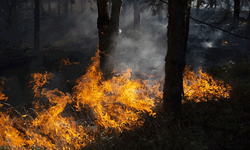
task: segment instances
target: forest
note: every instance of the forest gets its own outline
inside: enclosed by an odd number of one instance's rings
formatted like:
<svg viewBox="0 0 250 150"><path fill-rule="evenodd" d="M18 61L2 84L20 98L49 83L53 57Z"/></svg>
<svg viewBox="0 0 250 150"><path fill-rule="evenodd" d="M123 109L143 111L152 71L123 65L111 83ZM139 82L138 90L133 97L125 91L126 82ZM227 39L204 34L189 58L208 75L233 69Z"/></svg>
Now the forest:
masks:
<svg viewBox="0 0 250 150"><path fill-rule="evenodd" d="M0 0L0 7L0 150L52 149L79 150L109 150L113 149L136 150L144 149L153 150L244 150L250 148L250 25L250 0Z"/></svg>

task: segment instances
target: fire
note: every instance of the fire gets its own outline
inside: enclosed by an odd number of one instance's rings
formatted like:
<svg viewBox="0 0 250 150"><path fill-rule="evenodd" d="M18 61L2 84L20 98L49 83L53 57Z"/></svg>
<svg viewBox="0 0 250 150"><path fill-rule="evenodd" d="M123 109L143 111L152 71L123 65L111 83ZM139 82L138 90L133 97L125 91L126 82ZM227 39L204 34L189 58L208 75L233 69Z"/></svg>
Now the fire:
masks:
<svg viewBox="0 0 250 150"><path fill-rule="evenodd" d="M152 91L148 88L150 85L143 84L140 79L134 80L130 79L132 70L128 69L120 74L118 74L111 79L107 81L103 80L102 74L99 67L99 56L92 58L93 63L90 67L87 73L78 79L78 85L74 89L75 91L73 95L77 105L75 106L79 111L84 105L89 107L93 110L96 120L94 125L99 126L102 128L112 130L112 129L116 130L120 132L125 129L129 129L134 126L141 126L144 120L138 121L141 117L140 113L149 113L152 115L154 115L152 108L154 107L154 98L150 97Z"/></svg>
<svg viewBox="0 0 250 150"><path fill-rule="evenodd" d="M229 42L227 41L222 40L222 42L221 46L224 46L230 43L232 44L230 45L238 45L238 43L232 43L231 39Z"/></svg>
<svg viewBox="0 0 250 150"><path fill-rule="evenodd" d="M198 74L195 74L194 71L190 71L189 68L190 67L186 67L184 71L183 86L184 84L184 94L187 100L193 100L196 102L206 101L209 100L213 99L217 100L219 98L229 98L230 96L229 94L232 89L228 84L226 84L222 81L217 81L212 78L213 77L205 73L203 73L201 68L199 68Z"/></svg>
<svg viewBox="0 0 250 150"><path fill-rule="evenodd" d="M132 70L128 68L115 75L112 79L104 80L100 69L99 50L92 59L92 63L89 67L86 74L80 77L77 81L78 84L73 88L74 93L64 93L56 89L50 90L45 88L53 78L53 74L46 72L43 74L39 73L35 73L31 75L34 80L30 82L34 95L33 107L23 115L16 111L0 112L0 147L15 149L80 149L96 139L99 136L107 136L140 127L144 124L143 114L155 115L154 110L158 99L162 99L162 93L159 89L161 84L157 81L136 79L131 79L131 74ZM231 87L227 86L223 86L222 82L216 81L210 76L200 70L198 75L186 68L184 75L184 87L185 95L188 100L195 99L196 102L203 101L205 96L209 98L229 97L225 89ZM5 94L0 93L1 100L6 100Z"/></svg>

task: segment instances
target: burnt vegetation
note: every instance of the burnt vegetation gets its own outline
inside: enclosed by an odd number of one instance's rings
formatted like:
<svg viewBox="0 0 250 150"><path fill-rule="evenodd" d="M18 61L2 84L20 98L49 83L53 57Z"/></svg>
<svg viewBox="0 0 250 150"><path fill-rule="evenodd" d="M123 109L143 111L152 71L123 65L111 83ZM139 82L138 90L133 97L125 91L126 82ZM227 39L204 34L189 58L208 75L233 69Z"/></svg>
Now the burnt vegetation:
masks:
<svg viewBox="0 0 250 150"><path fill-rule="evenodd" d="M68 102L61 113L63 117L76 118L73 122L77 125L82 125L88 136L83 137L82 147L78 147L71 143L56 143L55 137L60 139L59 135L40 133L44 137L58 149L63 145L65 149L101 150L120 149L157 149L214 150L247 149L250 145L250 52L250 2L246 0L201 0L185 1L185 5L181 6L183 0L173 4L174 0L133 0L119 0L116 7L112 7L112 0L43 0L39 2L32 0L0 0L0 95L4 94L8 99L0 100L0 119L3 113L14 121L9 125L26 138L30 138L27 132L29 128L33 128L31 121L39 118L42 111L48 113L51 107L58 106L49 97L43 96L37 98L34 93L34 84L32 74L37 73L45 74L52 73L54 77L47 82L40 81L44 83L39 89L53 90L55 95L68 98ZM100 54L101 60L101 70L105 71L104 80L121 77L117 74L130 67L132 71L130 74L132 79L138 79L142 84L144 80L156 79L160 84L158 91L163 91L168 102L156 93L152 94L156 103L153 115L120 102L114 103L114 109L131 110L141 117L137 122L145 122L138 128L137 123L124 125L122 132L115 128L102 126L97 129L98 119L90 104L78 103L74 98L75 90L81 76L86 74L92 62L91 58L95 56L97 49L101 50ZM197 74L200 67L215 80L222 81L233 88L228 90L230 97L211 98L205 97L206 101L196 102L196 98L188 99L183 92L182 78L185 65ZM167 89L179 88L174 94L169 90L164 90L164 76L171 85ZM45 149L45 147L39 147L34 144L29 147L25 145L19 149ZM0 149L17 149L12 145L0 145ZM184 29L180 32L181 26L175 26L181 17ZM179 51L166 52L174 46L179 46ZM176 9L177 17L167 11ZM168 72L176 69L175 74L170 74L165 77ZM172 25L171 30L175 30L175 32L168 31L168 25ZM105 91L108 96L118 94ZM105 109L109 109L109 103L105 104ZM113 115L111 119L117 121L117 117ZM20 118L22 125L14 119ZM166 44L170 37L173 42ZM99 86L105 85L100 81ZM173 22L168 22L169 17ZM178 43L178 39L184 43ZM82 108L78 110L76 105ZM40 6L35 7L38 2ZM39 127L37 133L41 132ZM101 10L105 10L103 15ZM181 94L176 96L176 92ZM4 128L0 125L0 130Z"/></svg>

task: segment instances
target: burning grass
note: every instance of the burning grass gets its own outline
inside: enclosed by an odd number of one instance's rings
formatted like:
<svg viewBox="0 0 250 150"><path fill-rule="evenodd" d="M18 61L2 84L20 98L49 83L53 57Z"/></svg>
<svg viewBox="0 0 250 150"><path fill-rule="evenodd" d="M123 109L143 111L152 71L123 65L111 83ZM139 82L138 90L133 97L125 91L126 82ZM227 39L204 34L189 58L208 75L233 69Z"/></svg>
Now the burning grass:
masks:
<svg viewBox="0 0 250 150"><path fill-rule="evenodd" d="M92 58L92 63L89 67L86 74L80 77L77 81L78 84L73 88L74 94L64 93L56 89L51 90L44 88L44 84L49 84L49 80L53 79L53 74L45 72L45 74L37 73L32 74L33 81L29 82L33 87L34 98L33 107L24 114L8 109L8 112L0 112L0 145L10 149L38 149L79 149L94 141L99 137L106 137L129 130L141 127L145 121L144 114L148 114L154 118L156 114L154 111L156 104L156 99L162 99L162 92L159 91L160 83L157 81L135 79L131 79L131 74L132 70L128 69L119 73L110 80L104 80L99 67L99 52L97 52L95 57ZM227 85L224 86L223 82L214 81L210 76L200 70L198 75L186 68L184 76L184 89L187 100L194 100L197 102L211 99L214 97L218 98L223 97L228 98L229 96L227 89L231 88ZM5 100L6 98L4 94L0 93L1 99ZM81 117L71 114L81 114ZM65 111L70 107L72 111Z"/></svg>

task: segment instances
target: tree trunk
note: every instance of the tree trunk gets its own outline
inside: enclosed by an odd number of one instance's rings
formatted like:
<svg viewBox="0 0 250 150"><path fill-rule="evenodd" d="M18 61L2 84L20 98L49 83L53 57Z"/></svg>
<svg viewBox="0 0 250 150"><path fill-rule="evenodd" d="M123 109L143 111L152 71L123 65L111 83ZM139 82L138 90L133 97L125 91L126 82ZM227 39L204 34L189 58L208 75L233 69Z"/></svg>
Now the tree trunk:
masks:
<svg viewBox="0 0 250 150"><path fill-rule="evenodd" d="M187 0L169 0L168 11L169 16L168 33L168 48L167 55L165 59L166 63L165 64L165 79L163 99L163 105L165 112L173 112L176 117L181 117L181 104L183 92L183 73L185 65L185 59L187 40L187 32L188 20L185 16L185 12L187 11Z"/></svg>
<svg viewBox="0 0 250 150"><path fill-rule="evenodd" d="M81 0L81 12L85 11L84 10L85 4L84 0Z"/></svg>
<svg viewBox="0 0 250 150"><path fill-rule="evenodd" d="M140 28L140 16L141 10L139 4L140 3L136 0L134 0L134 30L139 30Z"/></svg>
<svg viewBox="0 0 250 150"><path fill-rule="evenodd" d="M202 4L202 0L197 0L196 9L198 15L199 13L199 9Z"/></svg>
<svg viewBox="0 0 250 150"><path fill-rule="evenodd" d="M70 16L74 15L73 14L73 2L71 0L70 5Z"/></svg>
<svg viewBox="0 0 250 150"><path fill-rule="evenodd" d="M216 0L209 0L210 8L216 7Z"/></svg>
<svg viewBox="0 0 250 150"><path fill-rule="evenodd" d="M191 8L191 4L192 0L187 0L186 14L187 14L185 17L186 22L185 25L186 32L185 35L185 40L188 41L189 31L190 16ZM190 58L190 51L187 51L187 42L184 44L186 44L185 47L186 54L188 54Z"/></svg>
<svg viewBox="0 0 250 150"><path fill-rule="evenodd" d="M35 0L35 4L34 17L35 22L34 27L34 50L36 51L40 51L40 11L39 4L39 0Z"/></svg>
<svg viewBox="0 0 250 150"><path fill-rule="evenodd" d="M99 41L100 59L100 67L104 76L105 80L112 77L112 72L114 68L114 61L113 57L115 56L116 52L117 41L119 32L119 27L121 8L122 4L122 0L112 0L112 7L111 16L110 18L109 11L109 4L108 0L99 0L97 1L98 13L97 25L98 29Z"/></svg>
<svg viewBox="0 0 250 150"><path fill-rule="evenodd" d="M127 18L127 10L128 6L127 1L124 1L122 7L122 13L121 13L123 17L123 23L126 24Z"/></svg>
<svg viewBox="0 0 250 150"><path fill-rule="evenodd" d="M45 10L43 6L43 1L41 0L40 3L41 17L42 20L46 19L45 18Z"/></svg>
<svg viewBox="0 0 250 150"><path fill-rule="evenodd" d="M68 16L68 0L64 0L64 16L67 20Z"/></svg>
<svg viewBox="0 0 250 150"><path fill-rule="evenodd" d="M50 15L51 11L51 0L48 0L48 12Z"/></svg>
<svg viewBox="0 0 250 150"><path fill-rule="evenodd" d="M7 21L6 19L8 25L9 35L10 41L12 44L16 42L18 38L18 30L17 17L17 13L16 0L11 0L11 2L12 3L8 4L8 16Z"/></svg>
<svg viewBox="0 0 250 150"><path fill-rule="evenodd" d="M240 8L240 0L234 0L234 19L233 20L234 24L234 28L236 28L238 25L239 20Z"/></svg>
<svg viewBox="0 0 250 150"><path fill-rule="evenodd" d="M61 0L58 0L58 16L60 16L61 4Z"/></svg>

